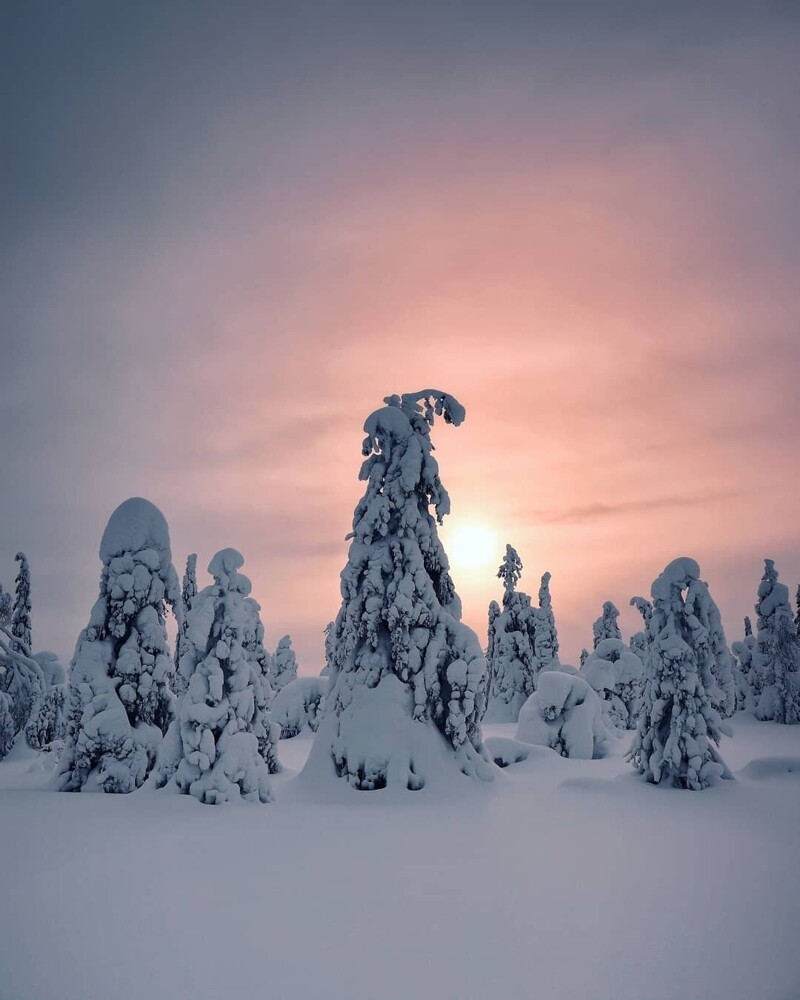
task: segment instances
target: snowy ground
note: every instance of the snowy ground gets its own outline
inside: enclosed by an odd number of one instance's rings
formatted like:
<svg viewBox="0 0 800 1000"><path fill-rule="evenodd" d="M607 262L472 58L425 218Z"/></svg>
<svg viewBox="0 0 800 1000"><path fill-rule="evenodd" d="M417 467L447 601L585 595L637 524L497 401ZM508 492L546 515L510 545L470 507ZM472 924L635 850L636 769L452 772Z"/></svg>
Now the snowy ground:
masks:
<svg viewBox="0 0 800 1000"><path fill-rule="evenodd" d="M128 796L61 794L46 790L47 777L18 749L0 765L0 999L5 1000L192 1000L259 997L340 1000L490 1000L796 1000L800 995L800 730L736 716L734 739L725 741L724 754L738 781L696 793L647 786L623 762L624 741L603 761L567 761L544 749L502 773L490 787L463 781L445 801L422 793L358 793L348 789L324 802L290 779L308 754L308 738L282 742L281 757L292 771L276 780L277 803L205 807L192 798L146 789ZM495 726L486 735L510 735L513 727Z"/></svg>

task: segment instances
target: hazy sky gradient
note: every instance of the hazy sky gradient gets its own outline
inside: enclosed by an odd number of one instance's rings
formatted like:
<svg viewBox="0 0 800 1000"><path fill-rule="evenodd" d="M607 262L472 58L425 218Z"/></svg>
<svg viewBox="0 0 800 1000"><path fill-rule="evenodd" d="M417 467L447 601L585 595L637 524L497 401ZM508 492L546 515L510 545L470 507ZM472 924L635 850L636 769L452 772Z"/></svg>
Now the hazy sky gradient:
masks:
<svg viewBox="0 0 800 1000"><path fill-rule="evenodd" d="M129 495L145 495L165 511L179 573L187 552L198 551L202 568L223 545L242 549L272 644L291 631L307 673L322 666L321 629L338 609L338 585L358 484L363 419L389 394L433 385L454 393L468 408L464 426L433 429L442 476L454 503L451 524L483 520L519 549L526 567L522 586L535 594L542 570L549 569L564 658L575 661L605 598L625 607L675 555L693 555L722 607L729 639L738 638L767 554L793 589L800 577L800 390L800 58L800 9L795 3L331 3L5 3L0 14L5 149L0 177L0 300L3 304L0 407L0 580L11 587L18 548L32 560L35 645L69 655L97 592L99 536L112 509ZM486 603L500 591L491 575L455 577L471 625L484 634ZM626 607L622 622L629 631L639 616Z"/></svg>

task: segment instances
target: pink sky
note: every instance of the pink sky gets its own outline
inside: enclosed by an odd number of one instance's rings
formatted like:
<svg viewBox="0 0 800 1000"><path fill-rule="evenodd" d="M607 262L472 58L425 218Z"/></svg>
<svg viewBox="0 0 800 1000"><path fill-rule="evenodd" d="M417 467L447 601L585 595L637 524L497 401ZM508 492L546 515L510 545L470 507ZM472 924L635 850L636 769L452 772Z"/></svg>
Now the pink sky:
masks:
<svg viewBox="0 0 800 1000"><path fill-rule="evenodd" d="M764 555L773 557L790 588L800 579L798 438L800 434L797 126L792 126L796 35L779 24L746 34L711 34L696 45L639 57L650 36L585 35L556 49L498 55L431 48L414 75L381 66L377 53L334 76L308 77L292 98L250 85L262 70L257 58L228 61L196 122L193 90L160 92L119 147L140 158L106 199L104 174L88 195L21 223L8 288L22 334L8 348L14 379L3 400L20 429L2 458L20 473L7 487L0 538L0 580L13 582L13 552L24 547L32 561L38 644L68 655L96 594L98 540L110 511L128 495L144 495L159 505L170 523L176 564L197 550L201 567L224 545L242 549L272 644L291 631L306 673L322 667L322 628L338 609L338 585L358 484L362 420L388 395L434 386L455 394L468 410L463 427L436 426L433 436L453 512L444 534L465 521L483 521L519 550L526 568L522 587L535 594L541 572L549 570L564 660L575 660L605 599L619 605L626 634L639 623L627 604L678 554L697 558L733 640L752 605ZM500 592L491 570L482 578L454 576L469 621L483 636L487 603ZM586 75L557 75L565 60L580 67L583 52Z"/></svg>

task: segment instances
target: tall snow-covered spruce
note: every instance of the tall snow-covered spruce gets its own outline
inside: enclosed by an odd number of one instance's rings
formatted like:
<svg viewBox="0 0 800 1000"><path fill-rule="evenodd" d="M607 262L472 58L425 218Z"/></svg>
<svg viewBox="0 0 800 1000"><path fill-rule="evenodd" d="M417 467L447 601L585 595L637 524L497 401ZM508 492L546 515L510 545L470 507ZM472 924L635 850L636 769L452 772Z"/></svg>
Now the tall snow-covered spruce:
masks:
<svg viewBox="0 0 800 1000"><path fill-rule="evenodd" d="M334 628L329 697L303 776L305 780L322 781L339 776L357 789L369 790L392 786L416 790L459 773L490 780L493 769L481 739L480 722L486 700L486 663L476 634L460 621L461 609L436 526L450 510L450 498L441 482L429 434L436 415L458 426L466 413L454 397L435 389L385 398L386 405L367 417L360 478L367 482L365 494L355 509L348 561L341 575L342 603Z"/></svg>
<svg viewBox="0 0 800 1000"><path fill-rule="evenodd" d="M704 788L730 775L717 750L721 734L731 735L712 700L717 683L712 672L714 657L711 636L704 622L712 619L708 589L701 580L698 563L688 558L679 558L670 563L652 585L653 610L648 625L648 650L644 688L637 731L628 758L647 780L695 790Z"/></svg>
<svg viewBox="0 0 800 1000"><path fill-rule="evenodd" d="M223 549L215 555L207 569L215 581L194 597L189 614L185 646L180 666L184 691L173 723L160 749L155 780L161 788L174 778L177 788L207 804L218 804L239 796L248 800L267 802L273 799L269 772L279 770L276 748L276 735L270 724L269 711L271 694L265 669L266 661L259 604L250 596L251 580L239 571L245 560L235 549Z"/></svg>
<svg viewBox="0 0 800 1000"><path fill-rule="evenodd" d="M12 612L11 629L13 637L12 648L30 655L32 651L31 594L30 566L24 553L18 552L14 558L19 564L19 568L15 583L15 598Z"/></svg>
<svg viewBox="0 0 800 1000"><path fill-rule="evenodd" d="M797 634L791 612L788 587L779 582L773 559L765 559L764 573L758 589L758 601L755 606L757 616L757 640L752 657L750 703L758 719L796 725L800 720L800 639Z"/></svg>
<svg viewBox="0 0 800 1000"><path fill-rule="evenodd" d="M98 551L103 564L98 597L87 626L79 636L70 672L67 739L59 775L59 786L63 791L98 790L118 793L129 792L142 785L154 763L158 746L173 717L172 696L168 685L172 667L165 626L166 601L173 605L179 598L177 574L172 564L168 528L162 513L151 503L143 498L131 498L119 506L109 520Z"/></svg>

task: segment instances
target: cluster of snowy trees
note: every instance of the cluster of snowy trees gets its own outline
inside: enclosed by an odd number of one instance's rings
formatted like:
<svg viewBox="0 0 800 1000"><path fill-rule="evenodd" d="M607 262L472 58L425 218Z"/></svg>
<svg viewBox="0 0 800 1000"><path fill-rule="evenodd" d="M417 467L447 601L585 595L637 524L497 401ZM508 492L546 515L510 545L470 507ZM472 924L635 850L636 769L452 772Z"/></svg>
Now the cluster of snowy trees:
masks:
<svg viewBox="0 0 800 1000"><path fill-rule="evenodd" d="M74 650L68 684L54 654L31 654L30 567L21 552L14 598L0 589L0 757L23 730L31 747L48 747L64 739L56 783L65 791L133 792L149 779L213 805L237 797L267 803L273 798L271 776L280 771L277 743L306 729L316 735L301 779L311 781L341 780L362 791L394 786L415 790L449 780L456 773L490 781L494 769L482 737L482 722L516 722L516 738L499 754L504 764L525 758L525 745L545 745L568 757L602 757L611 738L633 732L628 759L648 781L699 790L729 775L718 748L735 708L750 708L760 720L800 722L800 587L795 618L773 562L767 559L756 605L756 635L745 619L745 638L730 649L716 605L694 559L677 558L654 580L650 598L632 597L644 625L624 643L614 602L606 601L593 627L593 649L582 653L580 670L561 661L548 572L541 577L536 605L519 587L523 566L518 551L508 544L497 574L503 585L502 601L490 604L487 650L465 623L437 528L451 509L430 438L437 417L457 427L466 414L453 395L429 389L390 398L366 420L360 477L366 489L355 510L338 616L325 628L325 667L319 677L299 677L290 637L282 636L273 655L264 648L264 624L239 552L223 548L207 566L213 582L199 589L195 555L189 556L181 586L172 561L168 528L162 513L144 498L129 499L114 512L100 542L100 592ZM169 610L177 620L174 655L169 648L166 623Z"/></svg>
<svg viewBox="0 0 800 1000"><path fill-rule="evenodd" d="M33 653L33 644L30 564L21 551L15 558L19 566L13 596L0 585L0 759L7 755L21 733L33 749L43 749L63 738L65 731L65 672L54 653L47 651Z"/></svg>

